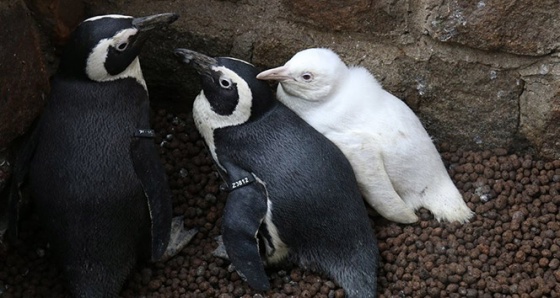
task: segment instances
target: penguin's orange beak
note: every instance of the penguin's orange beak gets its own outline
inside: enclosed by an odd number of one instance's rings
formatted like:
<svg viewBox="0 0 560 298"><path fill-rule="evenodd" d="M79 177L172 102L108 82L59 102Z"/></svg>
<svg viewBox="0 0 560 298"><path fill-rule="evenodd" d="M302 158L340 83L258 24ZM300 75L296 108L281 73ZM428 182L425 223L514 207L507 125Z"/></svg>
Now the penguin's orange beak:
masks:
<svg viewBox="0 0 560 298"><path fill-rule="evenodd" d="M289 69L285 65L279 67L267 70L260 73L256 76L257 79L264 80L273 80L280 81L293 80L293 78L290 73Z"/></svg>

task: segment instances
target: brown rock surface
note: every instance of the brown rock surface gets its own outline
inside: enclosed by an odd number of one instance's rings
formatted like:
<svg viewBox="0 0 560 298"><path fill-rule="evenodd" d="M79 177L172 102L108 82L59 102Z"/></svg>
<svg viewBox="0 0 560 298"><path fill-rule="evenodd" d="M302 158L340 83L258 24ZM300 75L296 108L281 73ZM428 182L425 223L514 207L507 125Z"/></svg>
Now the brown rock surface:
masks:
<svg viewBox="0 0 560 298"><path fill-rule="evenodd" d="M435 136L437 141L445 141L454 144L469 142L479 148L488 148L512 145L518 126L518 105L517 100L523 88L516 71L500 70L484 65L462 61L445 61L433 56L428 63L419 63L406 58L396 60L394 65L402 77L401 84L407 86L403 99L413 107L416 101L417 105L415 110L420 117L425 127Z"/></svg>
<svg viewBox="0 0 560 298"><path fill-rule="evenodd" d="M545 135L542 128L527 126L523 133L519 128L525 114L520 112L520 99L527 85L525 68L544 63L558 65L554 54L542 57L513 55L505 52L519 53L508 48L520 45L543 50L535 50L527 55L543 55L556 48L557 40L552 40L556 33L548 31L558 24L543 27L541 35L530 33L537 29L529 24L524 28L512 19L535 15L538 21L552 21L536 15L542 11L544 16L556 13L557 4L547 1L530 6L518 1L503 12L497 4L481 1L467 5L464 1L356 1L343 2L326 0L313 2L276 0L272 1L203 1L185 0L179 5L172 1L134 1L116 2L93 1L92 13L119 12L132 15L145 15L156 12L175 11L182 17L166 31L155 33L142 56L142 63L146 79L154 99L173 103L167 107L188 111L198 90L198 79L192 72L177 64L170 52L177 47L186 47L212 55L234 56L252 62L262 69L282 65L298 51L310 47L329 47L339 53L345 62L364 66L373 73L387 90L404 100L419 116L434 139L473 149L504 147L512 151L530 148L541 150L547 157L560 155L556 147L548 145L551 135ZM424 34L435 36L434 28L425 28L435 18L443 20L438 14L451 16L454 7L461 11L473 11L478 4L484 12L476 18L490 17L489 26L470 27L468 35L461 37L474 44L445 43ZM542 94L554 90L553 81L547 79L540 85L534 85L534 94ZM492 46L493 51L484 51L486 34L500 40L500 46ZM549 122L548 131L560 130L560 123ZM539 37L526 42L525 38L530 38Z"/></svg>
<svg viewBox="0 0 560 298"><path fill-rule="evenodd" d="M85 5L83 1L63 0L25 0L29 8L34 12L36 17L51 36L51 40L57 45L61 45L65 43L69 37L73 29L84 19L85 13Z"/></svg>
<svg viewBox="0 0 560 298"><path fill-rule="evenodd" d="M527 74L524 79L526 88L520 98L520 133L525 137L531 141L543 157L554 159L560 158L560 131L559 127L560 119L560 64L548 64L535 65L532 69L525 70ZM532 71L536 71L536 73L529 73Z"/></svg>
<svg viewBox="0 0 560 298"><path fill-rule="evenodd" d="M198 93L198 78L175 61L171 51L177 47L186 47L212 55L228 55L251 61L262 69L282 64L298 51L310 47L329 47L338 52L347 63L365 66L378 78L385 88L408 103L424 122L429 132L436 140L452 142L463 147L483 149L498 146L514 150L525 150L529 146L550 159L560 156L555 132L560 130L560 125L552 111L545 114L546 119L538 119L529 111L546 110L553 104L558 89L555 78L546 73L545 69L556 69L559 62L554 54L542 57L521 56L472 49L499 49L506 52L523 53L512 48L518 46L535 48L529 55L542 55L557 47L557 24L546 18L558 13L557 3L546 1L528 5L518 1L506 8L501 1L489 3L482 0L468 4L463 1L352 1L343 3L327 0L310 3L303 1L203 1L185 0L179 5L173 1L114 1L86 0L88 16L103 13L119 13L140 16L166 11L178 12L182 17L167 30L154 33L141 58L146 80L155 103L185 111L190 110L193 97ZM42 14L35 15L43 22L54 24L62 37L82 10L70 16L66 0L51 0L46 2L26 0ZM20 88L34 83L35 69L42 76L44 67L39 57L29 60L15 76L6 74L14 70L14 58L8 55L15 51L4 46L0 54L8 56L0 62L0 68L7 68L1 79L20 84L12 90L44 90L43 87ZM0 143L20 134L28 124L27 120L19 121L17 117L33 118L42 103L32 105L31 109L16 108L11 97L9 103L0 109L7 120L0 123ZM28 59L25 55L39 52L37 38L32 33L30 50L16 51L20 62ZM459 26L453 43L439 42L443 35L452 23ZM20 33L27 34L36 30L27 14L18 19L28 20ZM3 11L19 2L19 10L26 11L19 1L2 2ZM37 97L21 95L17 104L25 105ZM534 17L536 25L513 20L526 16ZM546 65L542 70L530 72L525 70L536 65ZM15 29L4 26L2 34L13 34ZM7 87L3 87L2 96L7 103ZM485 42L490 36L500 42ZM535 26L540 26L538 34L533 34ZM439 38L425 37L424 32ZM6 45L14 45L18 39L13 40Z"/></svg>
<svg viewBox="0 0 560 298"><path fill-rule="evenodd" d="M404 0L392 1L385 1L353 0L349 1L329 0L312 1L298 0L284 0L283 4L295 15L293 20L312 25L326 31L350 31L383 34L401 33L407 29L408 13L408 1Z"/></svg>
<svg viewBox="0 0 560 298"><path fill-rule="evenodd" d="M4 147L16 137L24 133L40 111L45 101L49 87L47 74L42 51L40 45L38 32L35 23L23 1L18 0L0 1L0 18L2 22L0 29L0 138L0 148Z"/></svg>
<svg viewBox="0 0 560 298"><path fill-rule="evenodd" d="M556 0L533 1L528 0L522 1L499 0L493 1L482 0L476 1L447 0L428 0L423 2L428 11L424 26L430 35L441 42L454 42L478 49L509 52L514 54L539 56L549 54L560 47L560 23L556 20L560 19L560 4Z"/></svg>

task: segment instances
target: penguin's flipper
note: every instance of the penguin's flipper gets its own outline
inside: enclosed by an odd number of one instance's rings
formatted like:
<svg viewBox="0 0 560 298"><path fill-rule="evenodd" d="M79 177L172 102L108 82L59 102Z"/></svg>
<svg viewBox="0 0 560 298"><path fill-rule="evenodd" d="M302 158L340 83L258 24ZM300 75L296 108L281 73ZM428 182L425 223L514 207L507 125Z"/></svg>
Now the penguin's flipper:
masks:
<svg viewBox="0 0 560 298"><path fill-rule="evenodd" d="M18 238L19 232L20 216L23 199L20 188L20 184L15 177L16 173L13 173L9 179L7 184L2 192L1 197L8 199L0 205L6 208L4 213L0 215L0 244L5 234L5 236L7 241L12 241Z"/></svg>
<svg viewBox="0 0 560 298"><path fill-rule="evenodd" d="M366 132L353 130L342 132L334 132L326 134L327 138L335 140L341 150L350 162L356 174L356 178L366 202L385 218L394 222L407 224L417 222L418 218L414 211L399 195L395 189L385 165L383 151L374 137Z"/></svg>
<svg viewBox="0 0 560 298"><path fill-rule="evenodd" d="M265 291L269 289L270 285L259 250L257 235L258 230L266 215L267 211L267 192L264 184L252 174L234 165L227 163L222 163L227 172L229 193L223 215L222 222L222 229L223 241L228 255L233 265L242 278L244 278L251 287L259 291Z"/></svg>
<svg viewBox="0 0 560 298"><path fill-rule="evenodd" d="M31 134L24 142L20 151L17 155L10 180L6 188L9 188L7 207L7 220L6 235L9 240L16 240L19 234L19 226L22 209L27 204L24 202L23 187L27 181L31 162L35 153L41 132L42 117L36 122Z"/></svg>
<svg viewBox="0 0 560 298"><path fill-rule="evenodd" d="M146 197L151 219L151 259L155 261L161 258L165 252L169 242L172 220L172 196L168 185L166 173L155 149L152 138L148 136L136 136L131 140L130 151L131 157L134 169L137 177L140 181Z"/></svg>
<svg viewBox="0 0 560 298"><path fill-rule="evenodd" d="M11 192L12 187L11 178L6 181L7 182L5 186L0 191L0 244L4 243L3 242L3 237L6 233L8 229L9 214L10 208Z"/></svg>

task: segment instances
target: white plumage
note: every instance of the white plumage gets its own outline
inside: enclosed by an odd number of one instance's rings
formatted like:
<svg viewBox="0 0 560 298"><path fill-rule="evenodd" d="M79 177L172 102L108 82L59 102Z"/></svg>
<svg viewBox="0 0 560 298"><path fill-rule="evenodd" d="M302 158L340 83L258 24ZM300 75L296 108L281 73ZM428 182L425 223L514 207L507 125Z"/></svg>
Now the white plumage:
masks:
<svg viewBox="0 0 560 298"><path fill-rule="evenodd" d="M467 222L473 214L452 182L430 137L412 110L401 100L384 90L371 74L363 67L347 67L332 50L321 48L314 48L299 52L283 66L262 72L256 77L260 79L280 81L277 92L278 99L289 107L316 129L336 144L344 153L354 168L360 188L367 202L383 216L390 220L401 223L412 223L418 220L415 210L421 207L429 209L437 220Z"/></svg>

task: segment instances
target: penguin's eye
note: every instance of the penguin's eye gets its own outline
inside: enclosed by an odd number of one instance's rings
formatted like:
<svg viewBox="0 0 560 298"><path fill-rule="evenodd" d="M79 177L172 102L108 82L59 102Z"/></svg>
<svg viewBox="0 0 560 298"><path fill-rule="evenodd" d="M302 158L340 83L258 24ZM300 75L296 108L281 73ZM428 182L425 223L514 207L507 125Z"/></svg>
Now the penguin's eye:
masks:
<svg viewBox="0 0 560 298"><path fill-rule="evenodd" d="M308 82L312 80L313 79L313 75L311 73L307 72L305 74L304 72L301 76L304 81Z"/></svg>
<svg viewBox="0 0 560 298"><path fill-rule="evenodd" d="M228 78L221 77L219 80L219 83L222 88L227 89L231 88L232 84L231 80Z"/></svg>
<svg viewBox="0 0 560 298"><path fill-rule="evenodd" d="M128 42L125 42L118 44L116 47L117 50L122 52L122 51L126 50L126 49L128 46Z"/></svg>

